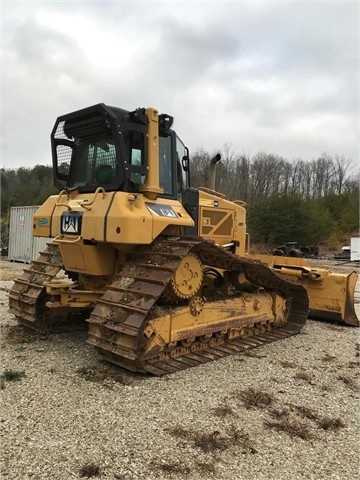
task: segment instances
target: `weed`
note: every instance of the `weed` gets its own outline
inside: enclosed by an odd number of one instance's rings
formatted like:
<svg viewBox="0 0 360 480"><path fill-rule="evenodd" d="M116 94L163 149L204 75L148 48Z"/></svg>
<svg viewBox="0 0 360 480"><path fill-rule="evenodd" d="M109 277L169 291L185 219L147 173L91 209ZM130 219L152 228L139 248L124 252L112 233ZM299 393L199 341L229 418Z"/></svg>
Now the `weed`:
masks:
<svg viewBox="0 0 360 480"><path fill-rule="evenodd" d="M358 357L360 356L360 343L356 343L355 346L355 356Z"/></svg>
<svg viewBox="0 0 360 480"><path fill-rule="evenodd" d="M330 362L334 361L337 357L336 356L332 356L328 354L326 354L321 360L324 362Z"/></svg>
<svg viewBox="0 0 360 480"><path fill-rule="evenodd" d="M202 477L204 477L208 478L208 477L211 473L213 476L216 472L214 463L196 462L196 465L199 472Z"/></svg>
<svg viewBox="0 0 360 480"><path fill-rule="evenodd" d="M277 418L278 419L283 418L288 416L290 412L286 409L285 408L281 409L278 409L274 408L270 410L269 413L273 418Z"/></svg>
<svg viewBox="0 0 360 480"><path fill-rule="evenodd" d="M226 437L220 435L220 431L215 431L208 434L209 433L195 434L194 445L199 448L206 453L213 452L217 450L223 451L227 449L229 445Z"/></svg>
<svg viewBox="0 0 360 480"><path fill-rule="evenodd" d="M186 430L181 427L171 427L173 428L168 428L164 430L174 437L182 439L191 439L193 436L194 435L190 432Z"/></svg>
<svg viewBox="0 0 360 480"><path fill-rule="evenodd" d="M312 379L313 377L309 374L305 372L297 372L294 377L296 379L304 380L310 384L312 384Z"/></svg>
<svg viewBox="0 0 360 480"><path fill-rule="evenodd" d="M264 423L266 427L274 429L279 432L283 432L293 437L298 437L305 440L308 440L312 438L312 435L307 426L303 423L296 420L293 420L287 417L285 417L279 421L265 421Z"/></svg>
<svg viewBox="0 0 360 480"><path fill-rule="evenodd" d="M231 416L235 414L235 413L231 407L225 405L221 405L212 409L214 413L214 415L220 418L223 418L227 416Z"/></svg>
<svg viewBox="0 0 360 480"><path fill-rule="evenodd" d="M290 408L303 418L305 418L312 421L324 430L332 430L334 431L339 429L345 427L345 425L340 418L336 418L324 417L320 417L311 409L307 407L295 405L293 404L289 404Z"/></svg>
<svg viewBox="0 0 360 480"><path fill-rule="evenodd" d="M356 391L358 390L358 388L356 384L353 379L349 378L350 377L338 376L338 380L342 381L345 385L351 389L351 390Z"/></svg>
<svg viewBox="0 0 360 480"><path fill-rule="evenodd" d="M335 431L339 429L340 428L344 428L345 426L344 422L341 419L337 418L324 417L324 418L318 420L318 423L319 427L325 430L331 430Z"/></svg>
<svg viewBox="0 0 360 480"><path fill-rule="evenodd" d="M80 469L79 472L80 477L85 477L89 478L98 476L101 474L101 470L99 466L94 463L84 464Z"/></svg>
<svg viewBox="0 0 360 480"><path fill-rule="evenodd" d="M266 355L262 355L254 352L252 351L247 351L242 354L245 356L247 356L253 358L267 358L267 356Z"/></svg>
<svg viewBox="0 0 360 480"><path fill-rule="evenodd" d="M225 450L232 446L238 445L242 448L243 453L257 453L250 439L249 435L241 431L237 430L234 426L229 426L229 435L223 435L217 430L210 433L198 432L191 432L179 427L175 427L170 429L166 429L171 435L180 438L185 439L193 443L195 447L200 448L203 452L207 453Z"/></svg>
<svg viewBox="0 0 360 480"><path fill-rule="evenodd" d="M287 361L281 361L279 362L282 367L287 368L295 368L298 366L295 363Z"/></svg>
<svg viewBox="0 0 360 480"><path fill-rule="evenodd" d="M289 404L292 409L296 411L301 417L306 418L310 420L316 421L318 418L317 414L313 412L310 408L302 406L292 405L294 404Z"/></svg>
<svg viewBox="0 0 360 480"><path fill-rule="evenodd" d="M327 385L322 385L321 388L321 390L325 392L329 392L333 391L333 388L331 384L331 386Z"/></svg>
<svg viewBox="0 0 360 480"><path fill-rule="evenodd" d="M273 395L263 391L250 388L246 389L248 390L241 391L238 395L244 404L247 409L256 408L264 408L272 404L274 399Z"/></svg>
<svg viewBox="0 0 360 480"><path fill-rule="evenodd" d="M102 367L98 365L92 367L81 367L76 370L76 373L80 375L84 379L88 381L98 383L102 383L108 386L110 382L119 383L125 385L129 385L133 382L129 379L127 374L122 372L118 369L110 367Z"/></svg>
<svg viewBox="0 0 360 480"><path fill-rule="evenodd" d="M12 382L21 380L21 378L25 377L25 371L18 371L10 370L6 370L1 374L0 378L1 378L5 381Z"/></svg>
<svg viewBox="0 0 360 480"><path fill-rule="evenodd" d="M241 446L242 450L242 453L249 453L253 454L257 453L257 451L254 447L249 435L249 434L245 433L242 431L237 430L234 426L231 426L231 430L230 441L234 444Z"/></svg>
<svg viewBox="0 0 360 480"><path fill-rule="evenodd" d="M153 465L163 471L166 474L178 474L187 475L191 472L190 468L184 465L179 464L175 463L160 463L162 464Z"/></svg>

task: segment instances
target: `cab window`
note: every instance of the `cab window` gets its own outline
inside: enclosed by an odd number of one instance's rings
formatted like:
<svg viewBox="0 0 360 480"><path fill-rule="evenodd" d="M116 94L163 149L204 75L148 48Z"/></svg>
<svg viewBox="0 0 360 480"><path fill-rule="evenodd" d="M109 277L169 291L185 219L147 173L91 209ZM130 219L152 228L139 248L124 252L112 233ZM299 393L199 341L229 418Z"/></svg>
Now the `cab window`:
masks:
<svg viewBox="0 0 360 480"><path fill-rule="evenodd" d="M164 195L173 196L173 175L171 141L171 137L169 136L164 137L160 135L159 150L159 173L160 185L164 190Z"/></svg>

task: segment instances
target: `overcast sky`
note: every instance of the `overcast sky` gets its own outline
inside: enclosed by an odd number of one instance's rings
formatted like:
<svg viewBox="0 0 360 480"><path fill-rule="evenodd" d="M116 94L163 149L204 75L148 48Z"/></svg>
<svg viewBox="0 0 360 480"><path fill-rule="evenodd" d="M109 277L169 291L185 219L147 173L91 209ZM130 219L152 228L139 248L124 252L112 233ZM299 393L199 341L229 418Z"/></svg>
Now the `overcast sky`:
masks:
<svg viewBox="0 0 360 480"><path fill-rule="evenodd" d="M50 132L58 116L100 102L130 110L150 106L175 117L174 128L191 151L201 148L211 152L229 143L235 152L253 155L259 151L278 154L290 160L300 157L305 160L317 159L322 153L343 155L355 162L358 156L358 98L359 46L358 39L359 11L358 2L310 1L295 2L187 1L71 1L10 1L2 0L2 11L1 166L6 168L31 167L37 164L51 165Z"/></svg>

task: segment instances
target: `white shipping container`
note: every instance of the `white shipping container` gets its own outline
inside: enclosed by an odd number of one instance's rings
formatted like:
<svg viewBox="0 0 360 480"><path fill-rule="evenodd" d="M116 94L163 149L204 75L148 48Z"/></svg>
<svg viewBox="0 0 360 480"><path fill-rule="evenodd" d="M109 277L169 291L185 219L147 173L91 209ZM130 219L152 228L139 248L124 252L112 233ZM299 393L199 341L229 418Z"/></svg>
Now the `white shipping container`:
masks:
<svg viewBox="0 0 360 480"><path fill-rule="evenodd" d="M39 252L44 250L46 247L46 243L51 239L44 237L32 237L33 225L33 216L39 206L21 206L19 207L11 207L10 216L9 243L8 260L26 263L29 263L34 260L39 256Z"/></svg>
<svg viewBox="0 0 360 480"><path fill-rule="evenodd" d="M351 258L350 256L351 261L359 261L360 259L360 237L352 237L351 240Z"/></svg>

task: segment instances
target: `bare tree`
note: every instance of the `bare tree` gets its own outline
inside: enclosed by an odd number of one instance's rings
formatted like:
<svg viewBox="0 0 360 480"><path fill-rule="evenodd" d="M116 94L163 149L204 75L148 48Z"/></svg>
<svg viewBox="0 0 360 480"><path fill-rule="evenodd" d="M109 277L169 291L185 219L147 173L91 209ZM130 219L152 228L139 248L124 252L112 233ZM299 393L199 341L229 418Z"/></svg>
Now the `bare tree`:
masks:
<svg viewBox="0 0 360 480"><path fill-rule="evenodd" d="M333 159L334 165L334 193L339 195L342 193L347 177L348 172L352 171L352 161L349 159L341 155L335 155Z"/></svg>

